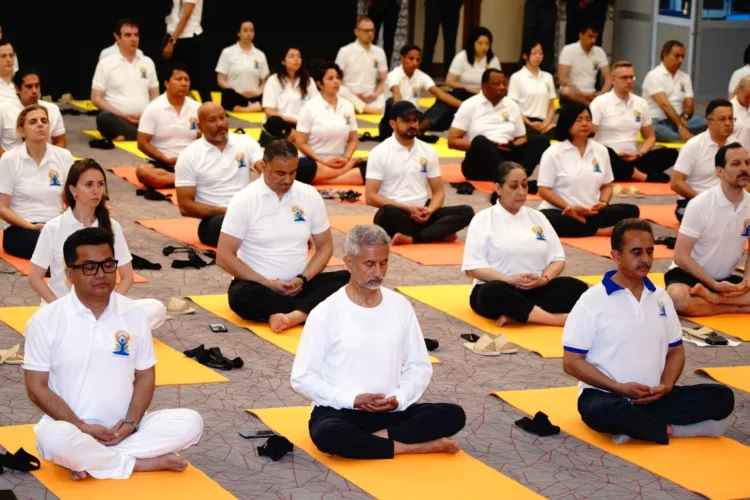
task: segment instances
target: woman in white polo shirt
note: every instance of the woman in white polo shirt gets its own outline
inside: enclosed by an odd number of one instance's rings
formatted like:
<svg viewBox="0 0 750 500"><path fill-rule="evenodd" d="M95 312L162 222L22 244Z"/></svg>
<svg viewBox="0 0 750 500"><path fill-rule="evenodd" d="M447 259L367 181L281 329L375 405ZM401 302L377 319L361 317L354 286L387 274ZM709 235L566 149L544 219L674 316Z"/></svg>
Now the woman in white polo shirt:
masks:
<svg viewBox="0 0 750 500"><path fill-rule="evenodd" d="M300 114L296 132L296 145L304 156L299 162L297 180L305 183L364 184L366 163L362 158L354 158L354 153L358 145L357 126L354 107L351 102L338 96L343 74L338 65L332 62L324 62L315 69L315 80L320 92L305 105Z"/></svg>
<svg viewBox="0 0 750 500"><path fill-rule="evenodd" d="M73 162L64 185L64 202L67 208L63 213L47 222L42 230L31 260L31 269L28 277L30 286L42 299L43 306L67 295L70 291L71 285L66 278L63 254L63 246L68 237L78 230L90 227L100 227L113 234L119 281L114 291L124 296L133 284L134 276L131 256L120 225L117 221L111 219L106 204L108 198L106 177L103 168L93 159L84 159ZM158 327L164 321L166 312L165 306L155 299L142 299L137 301L144 309L148 315L152 329ZM51 270L49 283L44 280L47 269Z"/></svg>
<svg viewBox="0 0 750 500"><path fill-rule="evenodd" d="M564 250L556 233L546 217L535 209L524 206L528 193L528 179L524 167L514 162L504 162L496 169L495 188L499 198L495 205L476 214L468 228L462 271L474 280L469 304L477 314L496 321L499 326L511 321L524 324L529 323L563 326L576 301L589 287L583 282L573 277L560 277L565 265Z"/></svg>
<svg viewBox="0 0 750 500"><path fill-rule="evenodd" d="M556 137L559 142L547 149L541 157L539 175L537 182L539 194L543 200L538 209L548 218L559 237L609 236L616 223L623 219L639 217L639 207L628 204L609 204L612 197L614 177L607 148L589 137L593 131L592 117L589 107L580 103L572 103L561 110L556 129Z"/></svg>
<svg viewBox="0 0 750 500"><path fill-rule="evenodd" d="M527 136L530 139L541 134L547 135L550 139L554 139L554 129L553 118L555 113L554 104L556 97L554 80L551 74L540 69L544 56L543 48L540 42L534 40L527 43L522 50L522 57L525 63L523 68L511 75L508 87L508 96L519 104L526 128Z"/></svg>
<svg viewBox="0 0 750 500"><path fill-rule="evenodd" d="M71 152L48 143L50 137L48 111L40 105L30 105L20 112L17 121L17 134L25 143L0 156L0 216L8 225L3 234L3 248L6 253L19 258L30 259L44 224L61 213L63 209L62 196L64 183L73 160Z"/></svg>
<svg viewBox="0 0 750 500"><path fill-rule="evenodd" d="M237 34L239 41L235 44L224 49L221 53L215 70L217 74L217 82L222 91L222 105L225 109L235 112L256 112L262 110L261 102L265 80L269 75L268 63L264 53L254 46L255 29L253 21L246 20L241 22Z"/></svg>

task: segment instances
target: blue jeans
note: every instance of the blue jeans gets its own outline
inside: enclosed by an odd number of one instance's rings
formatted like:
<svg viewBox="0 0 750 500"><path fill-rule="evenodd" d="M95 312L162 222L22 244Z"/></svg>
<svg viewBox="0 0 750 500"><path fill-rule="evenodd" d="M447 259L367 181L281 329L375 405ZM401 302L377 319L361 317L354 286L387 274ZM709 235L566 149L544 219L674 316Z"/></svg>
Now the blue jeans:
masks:
<svg viewBox="0 0 750 500"><path fill-rule="evenodd" d="M669 119L653 121L653 126L657 141L662 142L681 142L680 136L673 122ZM695 115L688 122L688 130L694 135L703 132L707 129L706 120L705 116Z"/></svg>

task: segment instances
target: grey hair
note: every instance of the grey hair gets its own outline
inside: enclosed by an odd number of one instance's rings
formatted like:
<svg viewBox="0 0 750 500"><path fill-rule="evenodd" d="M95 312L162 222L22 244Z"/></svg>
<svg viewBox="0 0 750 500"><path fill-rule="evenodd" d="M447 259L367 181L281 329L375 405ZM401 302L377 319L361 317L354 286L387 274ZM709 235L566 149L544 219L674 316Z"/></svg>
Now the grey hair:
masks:
<svg viewBox="0 0 750 500"><path fill-rule="evenodd" d="M382 245L386 245L390 246L391 239L382 227L372 224L356 224L348 233L345 242L345 254L353 259L362 254L364 247L369 246Z"/></svg>

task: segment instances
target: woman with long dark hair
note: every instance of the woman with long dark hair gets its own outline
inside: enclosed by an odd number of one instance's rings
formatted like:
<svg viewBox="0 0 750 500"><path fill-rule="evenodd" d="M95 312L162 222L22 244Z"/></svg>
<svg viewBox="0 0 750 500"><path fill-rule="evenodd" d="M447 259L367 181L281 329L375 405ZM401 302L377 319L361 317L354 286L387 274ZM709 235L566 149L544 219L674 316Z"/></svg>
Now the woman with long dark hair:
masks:
<svg viewBox="0 0 750 500"><path fill-rule="evenodd" d="M530 139L541 134L547 135L550 139L554 138L554 127L553 120L555 112L554 105L556 95L554 79L551 74L540 69L544 58L543 46L537 41L530 41L522 48L522 55L525 65L518 71L511 75L508 87L508 96L519 104L526 128L527 136Z"/></svg>

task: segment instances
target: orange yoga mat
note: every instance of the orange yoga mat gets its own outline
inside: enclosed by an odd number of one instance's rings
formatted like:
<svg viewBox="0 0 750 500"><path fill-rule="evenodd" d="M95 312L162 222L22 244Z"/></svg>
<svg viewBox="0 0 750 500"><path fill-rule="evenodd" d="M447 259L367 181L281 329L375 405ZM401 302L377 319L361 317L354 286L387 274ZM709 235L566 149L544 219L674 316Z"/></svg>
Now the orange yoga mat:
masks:
<svg viewBox="0 0 750 500"><path fill-rule="evenodd" d="M137 179L135 167L108 167L107 169L120 178L134 185L139 189L146 189L146 187ZM164 188L155 190L165 195L171 195L170 199L174 205L178 205L176 192L176 188Z"/></svg>
<svg viewBox="0 0 750 500"><path fill-rule="evenodd" d="M678 230L680 225L675 215L675 205L640 205L640 218L651 221L659 225L676 230Z"/></svg>
<svg viewBox="0 0 750 500"><path fill-rule="evenodd" d="M574 238L560 238L561 242L570 246L598 255L604 257L611 258L611 242L609 236L590 236L592 237ZM661 245L656 245L654 251L654 259L673 259L673 250Z"/></svg>
<svg viewBox="0 0 750 500"><path fill-rule="evenodd" d="M694 373L706 375L719 382L726 385L750 394L750 366L733 366L731 367L707 367L694 369Z"/></svg>

